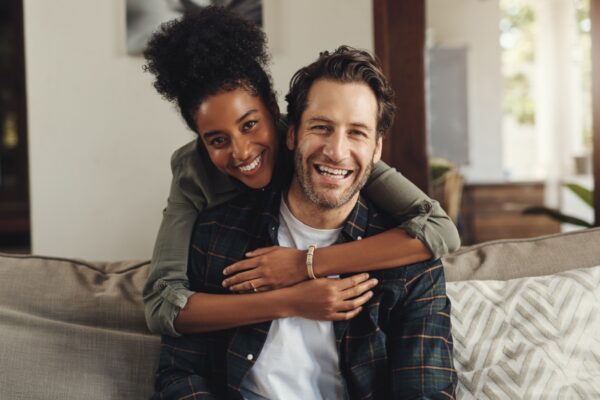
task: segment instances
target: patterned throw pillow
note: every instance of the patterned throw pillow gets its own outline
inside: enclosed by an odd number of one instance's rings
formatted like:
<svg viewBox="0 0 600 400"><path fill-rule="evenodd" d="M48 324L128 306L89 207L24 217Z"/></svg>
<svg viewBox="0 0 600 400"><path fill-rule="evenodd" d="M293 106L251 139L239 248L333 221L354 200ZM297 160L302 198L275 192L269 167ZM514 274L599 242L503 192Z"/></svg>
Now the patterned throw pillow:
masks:
<svg viewBox="0 0 600 400"><path fill-rule="evenodd" d="M455 365L459 376L458 399L600 399L600 266L568 271L552 275L514 279L506 281L468 281L447 283L447 290L452 303L452 316Z"/></svg>

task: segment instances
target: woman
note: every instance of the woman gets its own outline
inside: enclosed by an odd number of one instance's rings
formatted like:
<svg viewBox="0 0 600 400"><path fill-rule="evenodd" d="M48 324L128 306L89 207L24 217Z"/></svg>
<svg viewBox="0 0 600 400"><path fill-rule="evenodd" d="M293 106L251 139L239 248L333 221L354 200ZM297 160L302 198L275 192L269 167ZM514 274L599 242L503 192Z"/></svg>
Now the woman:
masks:
<svg viewBox="0 0 600 400"><path fill-rule="evenodd" d="M208 8L167 24L152 38L146 51L147 69L156 76L155 87L165 98L176 103L186 123L198 136L197 140L179 149L172 157L173 180L168 204L158 236L153 259L153 267L144 291L147 321L152 332L173 335L223 329L293 315L312 319L331 320L352 318L361 311L361 307L370 297L370 289L377 283L365 274L358 274L349 278L308 280L307 252L289 248L274 247L255 250L247 254L248 258L233 264L225 270L224 286L233 291L258 291L263 293L236 295L195 293L190 291L186 273L188 248L195 218L204 209L222 204L244 190L260 189L270 184L276 171L275 179L287 176L287 153L280 138L285 132L269 76L264 69L268 59L265 34L253 24L221 8ZM390 268L439 257L458 247L459 240L455 227L440 207L395 170L380 162L374 168L364 194L395 218L401 227L364 240L317 249L313 261L315 276L324 276Z"/></svg>

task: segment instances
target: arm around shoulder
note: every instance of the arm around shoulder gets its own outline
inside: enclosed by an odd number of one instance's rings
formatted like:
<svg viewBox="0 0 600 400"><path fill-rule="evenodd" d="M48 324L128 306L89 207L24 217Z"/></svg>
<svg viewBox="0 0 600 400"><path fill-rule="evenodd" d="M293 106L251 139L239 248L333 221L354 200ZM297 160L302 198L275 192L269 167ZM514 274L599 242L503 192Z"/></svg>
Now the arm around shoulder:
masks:
<svg viewBox="0 0 600 400"><path fill-rule="evenodd" d="M379 207L391 215L409 235L422 241L430 249L434 259L440 258L445 255L456 250L460 247L460 240L456 226L448 216L437 201L430 198L414 184L395 169L380 161L375 165L365 189L365 195Z"/></svg>

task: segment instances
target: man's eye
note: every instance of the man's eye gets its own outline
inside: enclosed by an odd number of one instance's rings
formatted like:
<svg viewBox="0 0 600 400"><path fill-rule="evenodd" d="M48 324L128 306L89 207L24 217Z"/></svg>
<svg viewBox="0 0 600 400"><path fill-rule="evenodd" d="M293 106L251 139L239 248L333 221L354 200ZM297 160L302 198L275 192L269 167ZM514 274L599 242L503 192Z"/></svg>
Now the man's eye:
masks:
<svg viewBox="0 0 600 400"><path fill-rule="evenodd" d="M324 125L316 125L311 128L313 131L325 133L329 132L332 129L328 126Z"/></svg>
<svg viewBox="0 0 600 400"><path fill-rule="evenodd" d="M251 121L247 121L243 126L243 131L248 131L252 129L258 122L259 121L253 120Z"/></svg>
<svg viewBox="0 0 600 400"><path fill-rule="evenodd" d="M351 131L351 133L353 136L367 137L368 136L365 132L359 130L355 130Z"/></svg>
<svg viewBox="0 0 600 400"><path fill-rule="evenodd" d="M222 137L218 137L211 139L209 142L210 145L214 147L223 147L227 142L226 138Z"/></svg>

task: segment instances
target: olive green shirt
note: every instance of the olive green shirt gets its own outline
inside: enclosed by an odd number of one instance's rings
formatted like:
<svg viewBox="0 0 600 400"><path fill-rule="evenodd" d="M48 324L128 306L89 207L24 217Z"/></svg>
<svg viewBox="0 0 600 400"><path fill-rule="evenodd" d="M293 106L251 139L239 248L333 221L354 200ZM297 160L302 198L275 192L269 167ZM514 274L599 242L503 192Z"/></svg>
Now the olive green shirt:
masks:
<svg viewBox="0 0 600 400"><path fill-rule="evenodd" d="M174 327L174 319L194 292L190 291L187 270L189 247L193 228L198 215L204 210L227 202L245 189L231 178L217 170L195 140L175 151L171 160L173 176L167 205L155 244L150 274L143 291L146 319L151 332L179 336ZM374 167L363 193L379 207L391 215L408 234L422 241L430 250L435 258L439 258L461 246L457 229L437 201L433 200L395 169L380 161Z"/></svg>

